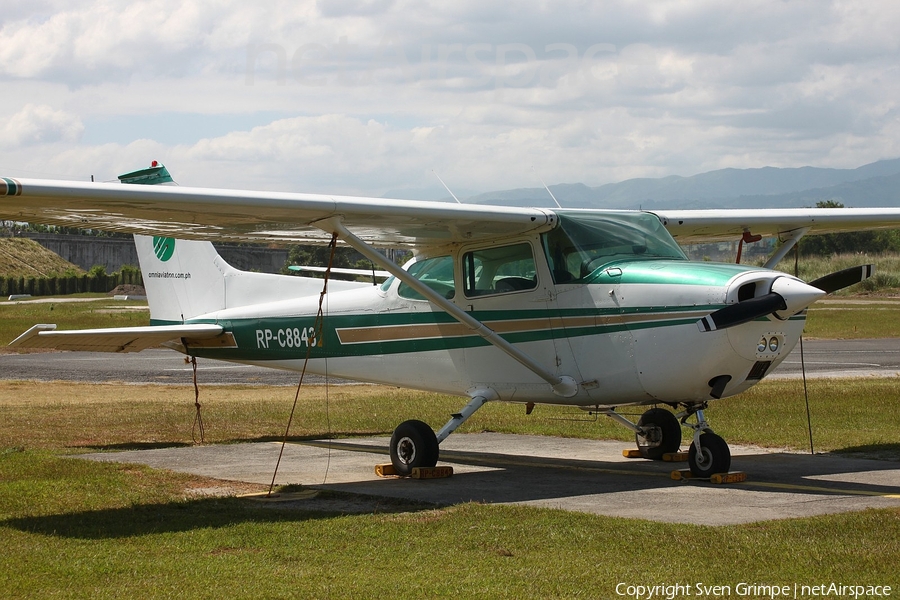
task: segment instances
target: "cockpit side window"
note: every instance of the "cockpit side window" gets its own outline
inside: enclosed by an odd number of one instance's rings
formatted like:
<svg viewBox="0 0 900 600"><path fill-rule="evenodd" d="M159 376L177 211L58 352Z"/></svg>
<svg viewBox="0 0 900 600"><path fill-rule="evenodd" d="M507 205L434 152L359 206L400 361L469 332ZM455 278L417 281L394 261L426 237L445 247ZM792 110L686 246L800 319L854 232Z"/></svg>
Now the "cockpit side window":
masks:
<svg viewBox="0 0 900 600"><path fill-rule="evenodd" d="M464 292L467 297L482 296L535 289L537 285L536 267L532 247L528 242L467 252L462 256Z"/></svg>
<svg viewBox="0 0 900 600"><path fill-rule="evenodd" d="M408 267L407 272L447 299L452 299L455 295L455 288L453 268L453 259L449 256L439 256L417 261ZM403 282L398 288L398 294L402 297L415 300L426 300L423 296Z"/></svg>

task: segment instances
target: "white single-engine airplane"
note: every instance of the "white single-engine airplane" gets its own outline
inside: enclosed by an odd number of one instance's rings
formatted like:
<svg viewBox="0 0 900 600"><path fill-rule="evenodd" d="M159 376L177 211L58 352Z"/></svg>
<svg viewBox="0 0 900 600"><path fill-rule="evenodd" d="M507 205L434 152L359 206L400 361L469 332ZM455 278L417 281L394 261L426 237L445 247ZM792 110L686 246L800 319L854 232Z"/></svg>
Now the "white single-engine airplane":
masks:
<svg viewBox="0 0 900 600"><path fill-rule="evenodd" d="M1 178L0 217L19 221L134 233L151 312L151 326L56 332L54 325L37 325L11 343L11 347L130 352L165 343L190 356L300 370L309 356L308 372L464 396L469 402L436 433L423 421L407 421L396 427L390 442L391 461L399 475L437 463L440 443L489 400L570 405L608 415L634 431L641 455L654 460L680 448L683 426L692 431L688 463L696 477L728 472L731 460L729 447L709 426L703 414L710 400L736 395L761 381L797 344L805 323L805 309L823 295L869 277L871 266L857 267L808 283L772 269L804 234L900 227L900 209L664 210L660 211L552 210L300 194ZM239 271L224 262L208 240L280 243L328 243L335 236L392 275L382 285L331 280L323 297L321 279ZM783 242L764 267L689 261L676 242L752 239L756 236L778 236ZM121 176L124 183L170 180L163 166ZM680 413L650 407L635 424L615 412L617 406L668 405ZM410 248L416 257L402 268L377 251L378 247ZM324 299L324 326L315 328L321 295Z"/></svg>

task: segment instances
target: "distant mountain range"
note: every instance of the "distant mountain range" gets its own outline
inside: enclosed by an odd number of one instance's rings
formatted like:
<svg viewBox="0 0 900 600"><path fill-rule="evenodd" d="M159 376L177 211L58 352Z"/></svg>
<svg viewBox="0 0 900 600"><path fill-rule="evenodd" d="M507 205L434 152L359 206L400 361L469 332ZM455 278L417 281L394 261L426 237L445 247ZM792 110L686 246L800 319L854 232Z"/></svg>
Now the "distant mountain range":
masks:
<svg viewBox="0 0 900 600"><path fill-rule="evenodd" d="M591 188L583 184L561 184L549 186L553 194L564 208L662 209L810 207L823 200L836 200L848 207L871 207L900 206L900 159L878 161L853 169L832 169L808 167L792 168L723 169L687 177L671 176L657 179L641 178ZM544 188L520 188L474 195L465 199L469 203L514 206L556 207Z"/></svg>

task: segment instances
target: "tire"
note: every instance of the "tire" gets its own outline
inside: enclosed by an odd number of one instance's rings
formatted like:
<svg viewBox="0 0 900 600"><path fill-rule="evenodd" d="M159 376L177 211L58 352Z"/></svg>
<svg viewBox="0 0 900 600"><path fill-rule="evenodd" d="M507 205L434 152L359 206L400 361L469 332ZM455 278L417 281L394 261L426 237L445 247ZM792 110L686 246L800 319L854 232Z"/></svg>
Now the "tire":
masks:
<svg viewBox="0 0 900 600"><path fill-rule="evenodd" d="M410 420L402 423L394 430L390 443L390 451L391 461L396 473L402 476L407 476L411 474L413 469L419 467L432 467L436 465L439 453L439 446L434 432L426 423L416 420Z"/></svg>
<svg viewBox="0 0 900 600"><path fill-rule="evenodd" d="M689 454L689 466L692 474L698 478L708 478L715 474L728 472L731 465L731 455L727 444L723 438L711 432L701 434L700 439L701 453L698 452L695 444L691 443Z"/></svg>
<svg viewBox="0 0 900 600"><path fill-rule="evenodd" d="M651 428L647 435L636 434L635 438L638 449L644 458L655 460L661 460L664 454L676 452L680 449L682 437L682 430L681 425L675 415L669 411L661 408L654 408L645 412L638 421L638 426Z"/></svg>

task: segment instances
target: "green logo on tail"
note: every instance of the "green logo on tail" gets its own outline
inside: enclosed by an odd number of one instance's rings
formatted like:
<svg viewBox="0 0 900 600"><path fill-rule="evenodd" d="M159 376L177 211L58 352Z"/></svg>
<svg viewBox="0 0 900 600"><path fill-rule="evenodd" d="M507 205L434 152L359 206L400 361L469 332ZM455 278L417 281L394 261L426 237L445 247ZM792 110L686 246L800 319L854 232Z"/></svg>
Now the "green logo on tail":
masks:
<svg viewBox="0 0 900 600"><path fill-rule="evenodd" d="M153 237L153 246L155 254L160 261L165 262L169 260L172 256L175 248L175 239L168 237Z"/></svg>

